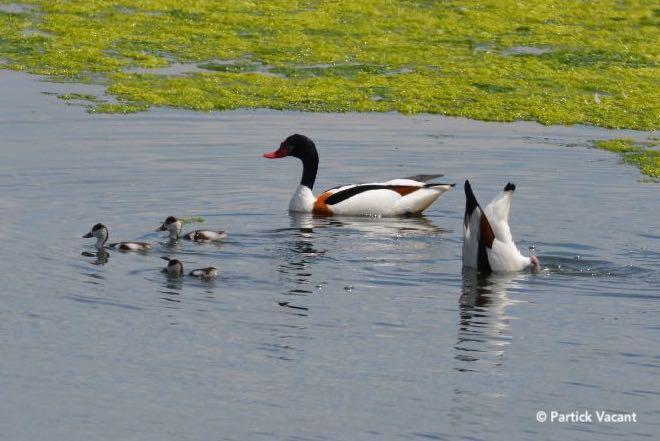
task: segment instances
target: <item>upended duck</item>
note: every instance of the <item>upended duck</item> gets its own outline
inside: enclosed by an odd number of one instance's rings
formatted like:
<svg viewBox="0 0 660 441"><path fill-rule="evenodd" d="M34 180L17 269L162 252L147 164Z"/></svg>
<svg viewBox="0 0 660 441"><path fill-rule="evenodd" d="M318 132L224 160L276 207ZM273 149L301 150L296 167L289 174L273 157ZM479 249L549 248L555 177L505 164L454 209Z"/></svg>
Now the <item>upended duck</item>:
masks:
<svg viewBox="0 0 660 441"><path fill-rule="evenodd" d="M516 187L511 182L506 185L503 192L499 195L482 210L472 190L470 183L466 179L464 187L466 199L466 207L464 217L464 227L462 257L464 267L476 269L480 272L488 274L494 272L513 272L520 271L530 268L534 271L540 270L540 260L535 256L529 257L522 255L514 243L508 222L511 200Z"/></svg>
<svg viewBox="0 0 660 441"><path fill-rule="evenodd" d="M223 230L201 230L194 230L183 235L183 239L199 242L211 242L223 240L227 238L227 233ZM182 222L174 216L168 216L160 227L155 230L158 231L168 231L170 239L174 240L179 239L182 228Z"/></svg>
<svg viewBox="0 0 660 441"><path fill-rule="evenodd" d="M184 273L183 264L179 260L175 259L171 259L167 257L160 257L168 262L167 266L162 271L168 274L169 277L182 277ZM195 277L206 280L211 279L216 277L219 271L214 267L205 267L207 268L194 269L187 274L192 277Z"/></svg>
<svg viewBox="0 0 660 441"><path fill-rule="evenodd" d="M419 215L445 192L452 188L455 184L437 183L428 183L428 181L444 176L439 174L433 175L420 175L383 182L344 185L327 190L317 197L312 192L318 170L319 156L314 142L304 135L294 134L285 139L278 150L262 155L268 159L282 158L290 156L300 159L304 165L300 184L294 193L289 205L289 211L294 212L311 213L319 215L379 216Z"/></svg>
<svg viewBox="0 0 660 441"><path fill-rule="evenodd" d="M105 248L113 248L124 251L145 251L152 248L151 244L144 242L125 242L111 243L106 246L105 245L109 237L109 233L107 227L101 223L96 223L88 233L82 236L82 238L91 238L93 237L97 239L95 246L98 250L102 250Z"/></svg>

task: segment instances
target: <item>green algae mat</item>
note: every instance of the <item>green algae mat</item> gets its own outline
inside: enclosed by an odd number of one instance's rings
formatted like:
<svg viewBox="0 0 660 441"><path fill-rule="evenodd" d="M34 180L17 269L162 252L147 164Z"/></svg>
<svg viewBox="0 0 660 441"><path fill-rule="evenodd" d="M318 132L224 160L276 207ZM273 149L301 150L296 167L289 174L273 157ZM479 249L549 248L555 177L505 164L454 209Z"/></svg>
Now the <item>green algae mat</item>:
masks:
<svg viewBox="0 0 660 441"><path fill-rule="evenodd" d="M169 106L198 110L224 110L242 108L265 108L310 111L396 111L404 113L424 112L496 121L531 120L546 124L590 124L609 128L658 129L660 117L660 79L658 67L660 40L660 4L648 1L501 0L471 1L409 1L397 0L278 1L156 0L128 1L81 0L77 1L37 0L26 2L0 0L0 68L23 70L61 81L102 83L107 86L107 96L101 97L72 93L59 96L65 100L85 101L92 112L130 112L146 110L151 106ZM596 144L601 148L617 151L651 177L659 174L656 149L634 146L635 152ZM640 165L645 154L653 161L645 168Z"/></svg>
<svg viewBox="0 0 660 441"><path fill-rule="evenodd" d="M117 103L90 102L96 111L121 112L143 110L152 105L204 110L219 110L255 107L312 111L396 111L404 113L426 112L496 121L533 120L546 124L584 123L606 127L648 130L657 129L660 115L658 61L660 6L651 1L414 1L356 0L334 1L223 1L211 0L73 1L37 0L26 2L0 0L0 67L47 75L59 80L105 83ZM193 64L192 72L159 73L148 70L182 64Z"/></svg>
<svg viewBox="0 0 660 441"><path fill-rule="evenodd" d="M594 142L594 147L604 150L617 153L621 156L623 162L637 166L642 173L652 178L650 182L660 183L660 166L660 151L657 146L660 146L660 142L657 138L653 138L647 141L637 142L631 139L621 138L623 139L599 140Z"/></svg>

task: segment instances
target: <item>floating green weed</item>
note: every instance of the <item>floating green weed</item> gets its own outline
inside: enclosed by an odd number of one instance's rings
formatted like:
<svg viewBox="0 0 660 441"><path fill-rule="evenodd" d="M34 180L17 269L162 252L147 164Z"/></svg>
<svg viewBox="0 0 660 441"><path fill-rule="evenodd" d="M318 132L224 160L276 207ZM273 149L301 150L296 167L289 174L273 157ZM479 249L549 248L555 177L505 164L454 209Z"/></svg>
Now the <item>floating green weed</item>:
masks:
<svg viewBox="0 0 660 441"><path fill-rule="evenodd" d="M200 216L189 216L191 217L186 217L178 218L179 220L183 225L193 223L201 223L206 222L204 218Z"/></svg>
<svg viewBox="0 0 660 441"><path fill-rule="evenodd" d="M145 111L149 109L149 105L145 104L135 103L102 103L88 108L88 113L118 113L122 114L135 113Z"/></svg>
<svg viewBox="0 0 660 441"><path fill-rule="evenodd" d="M66 94L61 94L57 95L58 98L66 101L75 100L98 102L99 98L95 95L79 93L70 93Z"/></svg>
<svg viewBox="0 0 660 441"><path fill-rule="evenodd" d="M534 120L546 124L591 124L613 128L658 129L660 116L659 57L660 15L653 3L645 0L565 0L403 1L381 0L241 0L233 1L197 0L189 3L176 0L0 0L0 61L0 66L50 76L55 79L107 84L109 93L121 99L121 104L97 104L93 112L129 112L145 110L150 106L172 106L198 110L219 110L258 107L315 111L397 111L405 113L425 112L497 121ZM186 76L146 74L135 71L193 62L205 71Z"/></svg>
<svg viewBox="0 0 660 441"><path fill-rule="evenodd" d="M655 149L660 145L656 139L652 139L647 142L636 142L630 139L622 138L623 139L599 140L594 142L595 147L621 155L623 162L635 165L639 168L642 173L652 178L660 178L660 150Z"/></svg>

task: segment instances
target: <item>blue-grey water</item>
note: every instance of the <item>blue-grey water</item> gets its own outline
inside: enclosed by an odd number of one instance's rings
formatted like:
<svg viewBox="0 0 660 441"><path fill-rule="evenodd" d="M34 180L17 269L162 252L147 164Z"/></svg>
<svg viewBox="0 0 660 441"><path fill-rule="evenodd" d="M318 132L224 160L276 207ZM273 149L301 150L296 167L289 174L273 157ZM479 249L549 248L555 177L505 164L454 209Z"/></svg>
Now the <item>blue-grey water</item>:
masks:
<svg viewBox="0 0 660 441"><path fill-rule="evenodd" d="M411 117L394 114L314 114L266 111L211 113L159 110L133 115L90 115L40 91L71 91L73 85L43 83L19 73L0 72L0 392L0 438L8 440L451 440L657 439L660 434L660 192L657 184L643 183L636 168L620 164L616 155L588 148L591 139L645 134L580 127L546 127L531 123L488 123L424 115ZM440 199L419 219L375 219L290 217L287 211L289 197L300 177L300 163L293 159L270 161L260 157L294 131L316 139L322 157L316 191L343 183L439 172L460 185ZM479 278L461 272L462 181L468 176L484 204L510 180L518 185L510 220L520 249L540 255L545 271ZM204 217L203 226L227 229L230 239L222 245L183 243L172 245L154 230L167 215ZM92 240L79 238L97 221L109 226L111 240L143 240L156 244L148 254L111 252L107 261L93 256ZM538 423L537 411L637 412L637 423ZM163 255L178 257L188 269L214 264L222 273L215 282L170 281L161 272Z"/></svg>

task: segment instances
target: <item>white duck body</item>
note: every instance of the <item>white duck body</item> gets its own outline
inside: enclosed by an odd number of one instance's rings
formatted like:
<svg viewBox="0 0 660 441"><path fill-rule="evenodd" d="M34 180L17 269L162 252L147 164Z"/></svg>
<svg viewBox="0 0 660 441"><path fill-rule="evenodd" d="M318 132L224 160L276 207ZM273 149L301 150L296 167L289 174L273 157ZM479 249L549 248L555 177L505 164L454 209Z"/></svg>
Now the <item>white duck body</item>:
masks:
<svg viewBox="0 0 660 441"><path fill-rule="evenodd" d="M452 188L455 184L426 183L432 179L437 178L443 175L422 175L381 182L354 184L336 187L326 191L316 198L312 191L318 167L318 153L314 144L309 138L296 134L287 138L276 152L264 154L266 158L298 157L303 163L303 174L300 183L289 202L289 211L294 212L324 215L367 216L396 216L420 214L445 192Z"/></svg>
<svg viewBox="0 0 660 441"><path fill-rule="evenodd" d="M452 188L454 184L431 184L407 178L402 178L383 182L366 183L346 185L325 191L319 197L315 197L310 188L304 185L299 185L292 198L289 205L289 211L325 215L366 216L396 216L420 214L445 192Z"/></svg>
<svg viewBox="0 0 660 441"><path fill-rule="evenodd" d="M495 272L515 272L530 268L537 270L541 267L537 258L522 255L513 240L508 220L512 196L516 186L510 183L505 187L504 191L482 210L473 194L468 180L465 184L466 202L466 210L464 220L463 263L464 267L473 268L486 273Z"/></svg>

